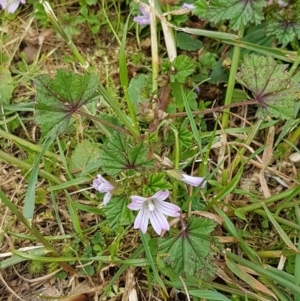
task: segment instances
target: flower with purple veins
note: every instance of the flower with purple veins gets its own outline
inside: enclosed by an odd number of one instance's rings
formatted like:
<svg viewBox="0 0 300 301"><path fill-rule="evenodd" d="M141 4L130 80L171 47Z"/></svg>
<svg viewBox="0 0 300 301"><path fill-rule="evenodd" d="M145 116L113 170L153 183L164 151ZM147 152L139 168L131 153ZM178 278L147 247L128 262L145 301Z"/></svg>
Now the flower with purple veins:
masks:
<svg viewBox="0 0 300 301"><path fill-rule="evenodd" d="M8 13L14 13L17 9L20 4L20 3L25 4L26 2L26 0L0 0L0 4L2 8L3 9L7 10Z"/></svg>
<svg viewBox="0 0 300 301"><path fill-rule="evenodd" d="M143 15L139 15L133 18L133 20L139 24L140 25L149 25L150 23L150 13L142 6L140 6L140 10L142 14Z"/></svg>
<svg viewBox="0 0 300 301"><path fill-rule="evenodd" d="M203 177L196 177L188 175L184 173L182 173L182 175L181 180L187 184L191 185L195 187L199 187L197 186L201 185L201 188L204 188L206 184L205 178Z"/></svg>
<svg viewBox="0 0 300 301"><path fill-rule="evenodd" d="M103 204L104 206L107 205L112 195L111 192L115 187L112 184L99 174L98 174L96 179L93 180L93 182L92 187L101 193L105 193L103 200Z"/></svg>
<svg viewBox="0 0 300 301"><path fill-rule="evenodd" d="M169 224L165 216L178 217L180 214L180 207L173 204L165 201L169 196L169 191L164 191L160 190L152 196L148 198L143 197L139 196L131 196L132 203L130 203L127 207L132 210L140 210L135 220L134 225L135 229L139 228L143 233L146 233L149 219L152 226L157 234L160 235L163 230L169 230L170 228Z"/></svg>
<svg viewBox="0 0 300 301"><path fill-rule="evenodd" d="M193 4L184 3L182 6L182 8L186 8L187 9L192 10L196 8Z"/></svg>

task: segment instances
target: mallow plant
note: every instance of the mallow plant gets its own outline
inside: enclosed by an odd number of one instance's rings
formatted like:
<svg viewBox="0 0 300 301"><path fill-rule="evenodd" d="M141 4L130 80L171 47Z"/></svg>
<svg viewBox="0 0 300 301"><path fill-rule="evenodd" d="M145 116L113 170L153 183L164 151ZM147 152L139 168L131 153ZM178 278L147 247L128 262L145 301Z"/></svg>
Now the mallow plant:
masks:
<svg viewBox="0 0 300 301"><path fill-rule="evenodd" d="M128 257L132 264L139 265L138 257L145 253L145 259L140 265L145 265L150 288L153 279L149 270L149 265L153 273L154 283L159 284L166 297L165 283L178 289L186 288L185 280L190 287L202 288L205 293L188 291L200 298L229 301L228 297L216 293L210 281L217 274L216 256L222 256L222 247L215 234L217 223L223 222L234 240L239 242L244 252L259 268L261 263L254 251L246 245L227 216L216 204L222 201L233 192L242 191L237 188L245 162L240 162L244 152L239 152L233 168L231 181L219 183L215 176L221 169L223 161L214 168L207 167L212 146L218 142L215 138L218 122L206 136L201 136L207 128L201 116L208 103L198 99L202 81L210 81L207 77L210 70L212 76L219 72L220 65L214 54L208 51L196 63L188 54L175 55L162 59L158 68L158 61L152 60L152 74L139 74L129 82L127 77L126 60L122 61L126 39L120 49L120 77L124 93L115 98L100 82L98 74L86 64L73 43L65 33L63 27L58 24L57 31L67 40L74 55L82 65L82 74L60 69L53 76L39 75L34 81L36 89L35 123L39 126L43 149L32 170L30 183L36 183L39 169L39 161L49 148L58 147L64 171L65 182L59 184L49 191L61 190L67 195L68 209L81 239L85 239L75 210L85 210L99 215L101 226L99 231L115 235L113 244L101 250L101 261L113 262L118 255L120 241L130 235L134 250ZM247 52L241 61L238 55L233 55L237 72L231 73L229 81L232 88L238 83L245 103L257 104L256 117L259 123L253 130L260 128L268 118L291 120L294 116L298 94L298 82L286 72L288 66L282 64L271 56ZM289 18L296 22L299 17L292 12L288 13L281 1L270 3L264 1L214 0L210 2L199 0L191 3L178 2L173 18L167 20L176 24L167 23L165 15L160 14L160 6L154 11L155 1L143 1L136 16L127 18L126 29L135 22L139 30L151 30L151 36L156 35L153 24L159 14L163 31L173 37L172 29L184 23L189 12L214 25L227 22L231 31L239 31L242 38L244 27L254 23L255 27L264 19L264 10L269 6L272 12L280 7L279 13L272 14L273 20L267 27L268 36ZM221 39L226 43L239 47L236 35L212 31L180 28L186 32ZM178 33L177 41L184 51L195 51L202 45L201 41ZM25 199L24 216L30 220L33 216L35 195L34 189L28 189ZM93 202L94 207L76 203L76 197L71 198L66 188L78 188L77 192ZM284 45L298 37L299 33L289 23L290 33L278 35L278 40ZM255 282L226 255L226 259L238 276L250 284ZM46 5L46 11L53 23L57 22L51 7ZM73 133L83 128L79 140L70 138ZM61 142L61 136L70 139L70 149ZM2 7L11 11L16 7L8 7L6 1L1 1ZM158 97L158 86L168 92ZM250 271L255 270L255 266L242 262ZM262 148L254 151L252 159L259 154ZM227 287L216 284L215 287L228 291ZM221 172L223 178L230 173L225 170ZM212 208L219 216L207 211ZM152 45L152 59L156 48ZM243 44L253 49L252 43ZM234 294L237 290L235 286L230 292ZM222 131L228 127L224 121ZM70 158L65 158L65 153L70 153ZM259 52L267 48L258 47ZM164 9L169 11L169 6L165 5ZM242 14L246 6L247 14ZM122 266L128 268L128 262ZM244 290L238 292L243 296Z"/></svg>

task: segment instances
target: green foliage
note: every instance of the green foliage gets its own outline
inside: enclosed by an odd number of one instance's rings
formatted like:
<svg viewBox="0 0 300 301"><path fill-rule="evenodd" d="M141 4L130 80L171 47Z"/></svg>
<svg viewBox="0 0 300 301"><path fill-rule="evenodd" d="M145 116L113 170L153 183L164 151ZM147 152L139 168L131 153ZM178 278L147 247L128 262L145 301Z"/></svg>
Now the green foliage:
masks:
<svg viewBox="0 0 300 301"><path fill-rule="evenodd" d="M300 20L299 16L295 16L294 20L290 20L277 14L275 16L275 20L271 21L269 21L266 27L266 31L267 35L274 35L283 46L286 46L287 44L295 39L300 39Z"/></svg>
<svg viewBox="0 0 300 301"><path fill-rule="evenodd" d="M180 84L176 81L173 83L171 83L172 93L175 99L176 105L179 111L182 111L184 107L183 98ZM187 99L192 110L197 110L198 107L196 99L197 99L197 96L195 92L184 89L184 92Z"/></svg>
<svg viewBox="0 0 300 301"><path fill-rule="evenodd" d="M148 101L149 93L148 88L151 84L150 80L151 80L150 76L148 75L142 74L138 74L137 77L131 79L130 83L129 84L128 91L129 97L134 106L135 111L138 112L138 104Z"/></svg>
<svg viewBox="0 0 300 301"><path fill-rule="evenodd" d="M177 46L182 50L193 51L199 50L202 46L202 42L194 38L190 35L185 33L178 33L176 37Z"/></svg>
<svg viewBox="0 0 300 301"><path fill-rule="evenodd" d="M289 119L293 118L295 110L296 100L298 97L298 86L286 71L287 65L279 64L270 56L261 56L253 54L246 57L240 69L236 76L237 81L243 85L252 92L254 98L258 103L259 107L257 113L257 117L264 118L269 115L270 115L276 118Z"/></svg>
<svg viewBox="0 0 300 301"><path fill-rule="evenodd" d="M193 10L193 14L194 14L200 18L202 18L205 14L208 7L208 5L206 0L198 0L194 2L195 9Z"/></svg>
<svg viewBox="0 0 300 301"><path fill-rule="evenodd" d="M132 221L132 217L133 217L132 211L127 208L127 206L129 203L127 199L123 196L115 197L114 195L109 202L103 209L104 211L106 216L106 220L109 226L111 231L117 231L117 230L120 226L127 225Z"/></svg>
<svg viewBox="0 0 300 301"><path fill-rule="evenodd" d="M185 128L181 128L178 134L181 145L186 147L187 148L191 147L193 142L193 136L192 132Z"/></svg>
<svg viewBox="0 0 300 301"><path fill-rule="evenodd" d="M151 195L155 193L160 190L167 190L171 188L171 187L170 183L166 181L165 177L165 173L159 173L157 174L150 174L148 183L143 188L143 195Z"/></svg>
<svg viewBox="0 0 300 301"><path fill-rule="evenodd" d="M80 15L76 17L76 22L80 24L86 22L88 23L91 29L91 32L94 34L98 33L100 29L101 23L98 16L90 12L89 11L87 6L82 6L80 10Z"/></svg>
<svg viewBox="0 0 300 301"><path fill-rule="evenodd" d="M213 301L213 300L220 301L231 301L225 296L215 291L207 290L189 290L189 294L192 296L199 298L208 300ZM240 300L240 298L236 298L238 299L230 299L233 300Z"/></svg>
<svg viewBox="0 0 300 301"><path fill-rule="evenodd" d="M234 30L238 30L244 27L249 24L254 23L255 25L259 25L264 18L263 13L263 8L267 6L267 1L263 0L250 0L246 1L242 0L212 0L209 5L204 17L206 20L211 22L215 24L225 21L229 20L230 28Z"/></svg>
<svg viewBox="0 0 300 301"><path fill-rule="evenodd" d="M9 104L12 97L12 93L14 89L13 82L13 78L12 80L11 74L8 68L4 66L0 65L0 105L7 104Z"/></svg>
<svg viewBox="0 0 300 301"><path fill-rule="evenodd" d="M36 277L41 275L44 271L44 263L41 261L36 260L32 260L29 264L29 267L28 265L29 272L32 276Z"/></svg>
<svg viewBox="0 0 300 301"><path fill-rule="evenodd" d="M99 168L99 152L100 150L99 145L88 140L83 140L81 143L77 144L75 149L72 153L70 162L69 163L69 169L71 173L76 173L77 176L83 176L96 170Z"/></svg>
<svg viewBox="0 0 300 301"><path fill-rule="evenodd" d="M57 71L56 77L53 79L46 75L38 76L35 82L37 91L37 101L35 117L36 122L40 125L42 134L46 138L50 137L55 138L66 130L73 114L82 106L90 102L100 99L97 91L98 83L98 79L94 74L90 73L83 76L63 69Z"/></svg>
<svg viewBox="0 0 300 301"><path fill-rule="evenodd" d="M148 157L148 151L147 147L145 143L141 143L136 145L132 137L127 137L122 134L115 132L102 148L100 152L100 159L99 163L103 171L108 174L112 176L116 176L121 172L129 170L133 171L142 172L152 167L154 162L151 158Z"/></svg>
<svg viewBox="0 0 300 301"><path fill-rule="evenodd" d="M205 281L209 281L214 275L216 268L213 264L213 257L214 253L213 248L213 240L211 234L215 227L215 223L208 219L204 218L197 218L191 217L188 221L187 227L174 237L160 238L158 244L158 253L165 266L160 268L171 268L177 276L180 275L184 277L192 276Z"/></svg>
<svg viewBox="0 0 300 301"><path fill-rule="evenodd" d="M177 56L171 64L171 66L176 70L171 72L171 81L173 84L176 80L180 83L184 83L187 79L188 76L192 74L195 70L195 65L189 57L182 55Z"/></svg>

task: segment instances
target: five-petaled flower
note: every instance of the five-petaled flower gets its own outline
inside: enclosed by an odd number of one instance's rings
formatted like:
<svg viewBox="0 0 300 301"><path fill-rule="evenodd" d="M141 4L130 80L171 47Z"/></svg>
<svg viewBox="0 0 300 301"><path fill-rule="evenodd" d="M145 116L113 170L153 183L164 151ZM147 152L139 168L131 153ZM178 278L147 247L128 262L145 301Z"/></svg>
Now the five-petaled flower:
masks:
<svg viewBox="0 0 300 301"><path fill-rule="evenodd" d="M196 177L188 175L184 173L182 173L181 178L181 180L187 184L191 185L195 187L199 187L197 186L201 185L201 188L204 188L206 184L205 178L203 177Z"/></svg>
<svg viewBox="0 0 300 301"><path fill-rule="evenodd" d="M160 190L152 196L147 198L139 196L131 196L132 203L128 204L128 208L132 210L140 210L135 220L134 225L135 229L139 228L143 233L146 233L149 219L156 233L160 235L162 230L169 230L170 228L169 224L165 216L178 217L180 214L180 207L170 203L164 201L169 197L169 191L164 191Z"/></svg>
<svg viewBox="0 0 300 301"><path fill-rule="evenodd" d="M3 9L7 10L8 13L14 13L17 9L20 4L20 3L25 4L26 2L26 0L0 0L0 4L2 8Z"/></svg>
<svg viewBox="0 0 300 301"><path fill-rule="evenodd" d="M93 180L93 182L92 187L101 193L105 193L103 200L103 204L104 206L107 205L112 195L111 192L115 187L112 184L99 174L98 174L96 179Z"/></svg>
<svg viewBox="0 0 300 301"><path fill-rule="evenodd" d="M142 6L140 6L140 10L142 14L143 15L139 15L133 18L133 20L139 24L140 25L149 25L151 21L150 20L150 13Z"/></svg>

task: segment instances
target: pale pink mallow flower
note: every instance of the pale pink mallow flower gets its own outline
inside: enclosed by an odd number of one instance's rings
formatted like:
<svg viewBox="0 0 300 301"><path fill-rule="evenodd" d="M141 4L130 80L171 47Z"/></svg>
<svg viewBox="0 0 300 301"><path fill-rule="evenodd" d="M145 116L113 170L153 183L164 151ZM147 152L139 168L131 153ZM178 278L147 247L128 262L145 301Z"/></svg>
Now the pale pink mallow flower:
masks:
<svg viewBox="0 0 300 301"><path fill-rule="evenodd" d="M150 18L150 13L142 6L140 6L140 10L142 14L143 15L139 15L133 18L133 20L139 24L140 25L149 25L151 23Z"/></svg>
<svg viewBox="0 0 300 301"><path fill-rule="evenodd" d="M192 10L196 8L193 4L184 3L182 6L182 8L186 8L187 9Z"/></svg>
<svg viewBox="0 0 300 301"><path fill-rule="evenodd" d="M204 177L196 177L192 176L182 173L181 178L181 180L187 184L191 185L195 187L198 187L200 184L202 189L203 188L206 186L206 182Z"/></svg>
<svg viewBox="0 0 300 301"><path fill-rule="evenodd" d="M169 191L164 191L160 190L152 196L148 198L143 197L139 196L131 196L132 203L130 203L127 207L132 210L140 210L135 220L134 224L134 228L137 229L139 228L143 233L146 233L148 225L149 219L152 226L156 233L159 235L161 234L162 230L169 230L170 228L169 224L165 216L178 217L180 214L180 207L173 204L165 201L169 196Z"/></svg>
<svg viewBox="0 0 300 301"><path fill-rule="evenodd" d="M14 13L17 9L20 4L20 3L25 4L26 2L26 0L0 0L0 4L2 8L2 9L7 10L8 13Z"/></svg>
<svg viewBox="0 0 300 301"><path fill-rule="evenodd" d="M115 188L112 184L99 174L98 174L96 179L93 180L93 182L92 187L101 193L105 193L103 200L103 204L104 206L107 205L112 195L111 192Z"/></svg>

